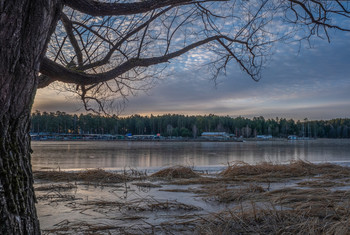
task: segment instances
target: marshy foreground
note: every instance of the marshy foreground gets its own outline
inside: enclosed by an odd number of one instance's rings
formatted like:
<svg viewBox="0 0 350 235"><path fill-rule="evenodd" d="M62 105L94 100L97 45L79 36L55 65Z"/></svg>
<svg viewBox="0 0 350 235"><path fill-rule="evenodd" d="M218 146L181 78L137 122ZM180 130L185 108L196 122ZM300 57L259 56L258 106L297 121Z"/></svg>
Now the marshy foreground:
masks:
<svg viewBox="0 0 350 235"><path fill-rule="evenodd" d="M333 164L314 164L303 161L296 161L285 165L278 165L270 163L262 163L258 165L251 165L241 162L235 162L218 174L208 174L204 172L194 172L192 168L179 166L163 169L151 175L131 169L120 172L108 172L100 169L75 172L49 171L34 171L36 193L38 202L37 207L43 234L211 234L350 234L350 167Z"/></svg>

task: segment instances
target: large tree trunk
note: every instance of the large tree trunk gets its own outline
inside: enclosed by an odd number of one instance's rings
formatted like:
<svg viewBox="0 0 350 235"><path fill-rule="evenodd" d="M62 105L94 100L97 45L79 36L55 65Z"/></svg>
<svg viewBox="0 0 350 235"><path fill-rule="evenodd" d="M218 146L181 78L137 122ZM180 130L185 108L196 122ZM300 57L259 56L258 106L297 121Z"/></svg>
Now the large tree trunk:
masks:
<svg viewBox="0 0 350 235"><path fill-rule="evenodd" d="M35 197L33 187L33 178L31 169L30 140L29 132L31 108L37 87L39 66L44 54L51 34L56 24L62 8L61 0L0 0L0 7L0 234L40 234L40 229L35 207Z"/></svg>

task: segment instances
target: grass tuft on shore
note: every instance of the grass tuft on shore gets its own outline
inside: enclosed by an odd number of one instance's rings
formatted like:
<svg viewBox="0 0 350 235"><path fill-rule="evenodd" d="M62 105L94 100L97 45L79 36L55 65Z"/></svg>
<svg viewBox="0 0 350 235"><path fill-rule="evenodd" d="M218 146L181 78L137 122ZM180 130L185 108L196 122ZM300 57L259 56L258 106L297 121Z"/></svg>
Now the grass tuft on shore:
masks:
<svg viewBox="0 0 350 235"><path fill-rule="evenodd" d="M219 174L223 179L235 181L274 182L279 181L285 179L299 178L309 176L313 176L320 175L320 178L331 178L350 177L350 168L332 164L327 163L323 164L315 164L305 161L299 160L297 161L293 161L289 164L276 164L265 162L261 163L257 165L251 165L247 163L243 162L237 162L229 166L223 171Z"/></svg>
<svg viewBox="0 0 350 235"><path fill-rule="evenodd" d="M304 208L291 210L287 210L274 208L260 208L254 204L249 208L232 209L213 214L201 220L197 224L194 234L204 234L208 235L221 234L350 234L350 213L349 209L339 206L335 207L334 210L329 210L322 214L314 214L310 208Z"/></svg>
<svg viewBox="0 0 350 235"><path fill-rule="evenodd" d="M179 166L174 166L176 167L172 167L161 170L151 175L151 177L161 178L172 179L184 179L197 178L201 176L195 172L189 167Z"/></svg>
<svg viewBox="0 0 350 235"><path fill-rule="evenodd" d="M119 183L132 180L133 178L128 175L124 174L120 174L106 171L101 169L92 169L94 170L89 170L77 172L52 171L38 171L34 172L34 178L37 180L42 180L56 182L64 182L62 181L71 182L76 181L106 183Z"/></svg>

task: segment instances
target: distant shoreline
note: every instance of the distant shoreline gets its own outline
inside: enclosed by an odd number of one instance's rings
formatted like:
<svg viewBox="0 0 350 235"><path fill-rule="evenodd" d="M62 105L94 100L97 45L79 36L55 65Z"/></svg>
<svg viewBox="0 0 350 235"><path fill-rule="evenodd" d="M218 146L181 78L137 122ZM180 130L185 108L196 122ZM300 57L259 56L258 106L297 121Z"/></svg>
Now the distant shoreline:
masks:
<svg viewBox="0 0 350 235"><path fill-rule="evenodd" d="M75 142L79 141L86 142L101 142L105 141L110 142L116 141L114 142L242 142L240 143L245 142L257 141L258 142L279 141L294 142L303 141L318 140L315 138L305 139L289 140L286 138L273 138L269 139L249 138L246 138L242 139L231 139L227 140L219 139L153 139L155 140L149 139L51 139L39 140L33 139L30 141L35 142L51 142L55 141L60 142ZM347 138L335 138L331 140L340 140L345 139ZM330 139L328 138L317 138L320 139Z"/></svg>
<svg viewBox="0 0 350 235"><path fill-rule="evenodd" d="M163 139L151 140L149 139L145 140L137 139L139 140L133 139L116 139L112 140L104 139L78 139L60 140L56 139L40 140L33 140L33 139L30 141L35 142L51 142L55 141L62 142L75 142L79 141L86 142L101 142L105 141L112 142L236 142L255 141L253 140L245 140L247 139L241 140L219 140L191 139ZM260 141L268 141L266 140L257 140ZM280 140L287 140L285 139L277 139Z"/></svg>

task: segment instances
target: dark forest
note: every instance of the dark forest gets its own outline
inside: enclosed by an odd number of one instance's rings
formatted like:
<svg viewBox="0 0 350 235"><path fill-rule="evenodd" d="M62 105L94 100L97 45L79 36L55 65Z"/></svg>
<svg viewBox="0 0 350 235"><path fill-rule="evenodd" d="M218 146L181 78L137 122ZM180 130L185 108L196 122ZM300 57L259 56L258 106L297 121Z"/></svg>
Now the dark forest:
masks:
<svg viewBox="0 0 350 235"><path fill-rule="evenodd" d="M346 118L340 118L329 120L309 120L306 118L302 120L285 119L285 118L266 119L262 116L253 118L221 116L211 114L207 115L190 115L169 114L154 116L155 115L146 116L134 115L126 117L108 116L110 117L91 114L87 114L73 115L58 111L54 113L36 111L32 116L31 133L60 133L83 134L101 134L124 135L128 133L135 135L150 134L160 134L164 136L190 137L195 138L200 136L202 132L226 132L247 138L259 135L270 135L283 138L292 135L314 138L349 138L350 134L350 119Z"/></svg>

